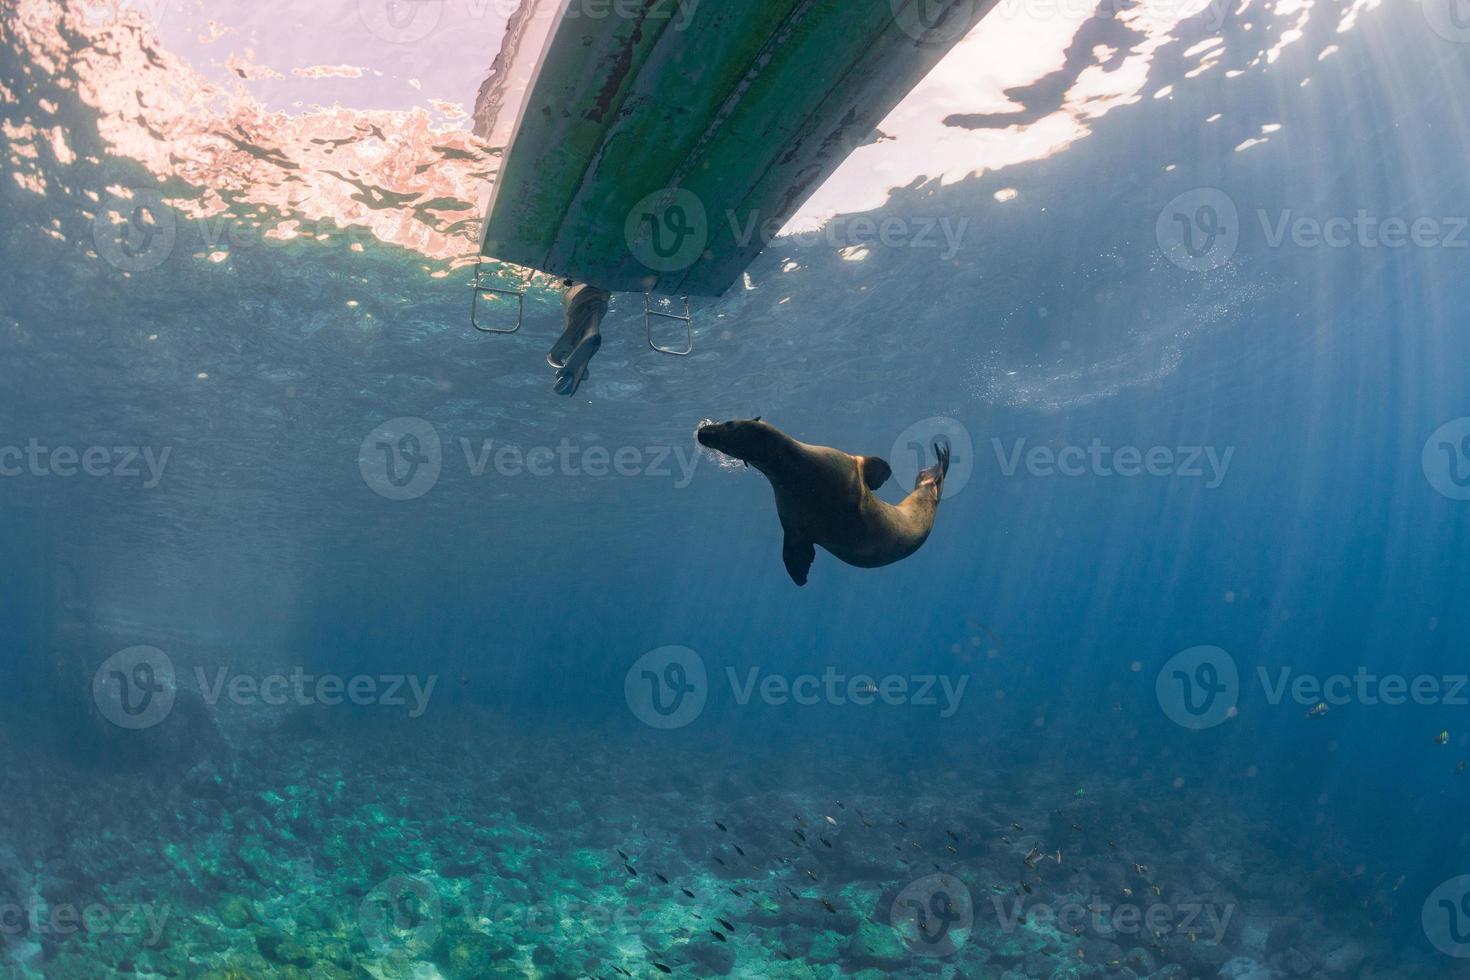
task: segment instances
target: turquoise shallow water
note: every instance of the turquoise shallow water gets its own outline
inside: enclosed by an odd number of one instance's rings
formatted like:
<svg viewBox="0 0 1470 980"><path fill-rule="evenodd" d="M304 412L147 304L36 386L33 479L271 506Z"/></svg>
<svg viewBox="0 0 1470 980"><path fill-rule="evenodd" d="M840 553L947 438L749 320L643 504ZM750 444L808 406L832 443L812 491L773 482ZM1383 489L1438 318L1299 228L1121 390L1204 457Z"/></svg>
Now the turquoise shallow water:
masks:
<svg viewBox="0 0 1470 980"><path fill-rule="evenodd" d="M220 79L198 17L171 5L151 32L28 1L4 10L0 55L6 174L0 175L0 515L0 781L0 972L7 976L332 977L1434 977L1463 975L1467 941L1465 721L1466 439L1464 47L1446 11L1407 3L1236 11L1147 28L1124 17L1080 19L1055 64L1000 109L978 97L932 110L947 129L1030 137L1056 111L1088 120L1077 140L962 180L901 182L872 219L966 230L957 250L878 241L841 216L825 235L776 242L728 297L696 303L696 354L664 359L644 347L637 298L616 297L590 381L574 401L552 396L543 352L556 334L557 294L538 283L522 334L491 340L469 330L465 236L493 153L442 114L421 132L389 80L433 73L421 48L356 49L366 89L332 76L295 106L290 66L335 63L258 32L252 107L171 80ZM698 423L758 414L801 439L889 459L906 491L921 447L943 432L957 452L933 536L910 560L869 572L819 554L805 589L787 579L769 490L758 474L697 453ZM1140 69L1139 95L1089 117L1085 92ZM147 192L161 198L134 238L106 212ZM340 33L358 43L357 12L342 9Z"/></svg>

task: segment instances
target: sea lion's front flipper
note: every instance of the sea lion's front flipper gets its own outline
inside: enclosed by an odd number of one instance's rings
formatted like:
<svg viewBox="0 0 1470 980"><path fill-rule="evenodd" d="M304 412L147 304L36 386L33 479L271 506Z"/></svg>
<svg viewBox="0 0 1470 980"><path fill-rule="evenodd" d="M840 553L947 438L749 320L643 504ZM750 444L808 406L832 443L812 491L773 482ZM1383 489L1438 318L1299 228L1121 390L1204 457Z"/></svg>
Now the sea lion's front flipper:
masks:
<svg viewBox="0 0 1470 980"><path fill-rule="evenodd" d="M787 531L783 545L783 560L790 576L797 586L804 586L808 579L808 574L815 557L815 549L812 542L800 539Z"/></svg>
<svg viewBox="0 0 1470 980"><path fill-rule="evenodd" d="M858 458L864 482L870 491L877 491L892 475L891 467L883 458L863 456Z"/></svg>

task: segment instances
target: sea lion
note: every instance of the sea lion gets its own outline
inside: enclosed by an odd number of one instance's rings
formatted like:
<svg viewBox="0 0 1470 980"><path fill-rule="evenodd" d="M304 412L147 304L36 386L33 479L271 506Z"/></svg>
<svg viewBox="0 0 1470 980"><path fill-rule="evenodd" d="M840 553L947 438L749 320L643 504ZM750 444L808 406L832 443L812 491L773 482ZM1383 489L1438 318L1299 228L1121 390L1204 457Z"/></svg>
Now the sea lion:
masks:
<svg viewBox="0 0 1470 980"><path fill-rule="evenodd" d="M782 554L787 571L798 587L806 584L817 544L847 564L865 568L880 567L906 558L923 545L932 529L950 459L949 446L934 443L938 464L920 472L914 490L898 506L890 505L873 494L892 476L891 466L881 458L851 455L833 448L803 444L758 418L705 424L697 430L696 439L702 445L758 469L770 481L785 535Z"/></svg>

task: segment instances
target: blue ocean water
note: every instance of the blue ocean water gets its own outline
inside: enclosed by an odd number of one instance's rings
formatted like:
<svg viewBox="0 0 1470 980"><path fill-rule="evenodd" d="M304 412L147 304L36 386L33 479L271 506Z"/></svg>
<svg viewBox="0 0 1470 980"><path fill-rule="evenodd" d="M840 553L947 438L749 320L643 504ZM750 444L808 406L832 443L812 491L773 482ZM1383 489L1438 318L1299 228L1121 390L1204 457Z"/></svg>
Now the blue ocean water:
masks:
<svg viewBox="0 0 1470 980"><path fill-rule="evenodd" d="M1434 977L1470 975L1466 586L1470 581L1470 347L1466 347L1467 51L1451 9L1391 2L1237 10L1179 21L1147 62L1147 85L1061 151L957 181L898 187L873 218L966 229L961 248L778 239L726 298L695 302L696 353L677 360L647 350L638 297L616 297L588 383L574 400L553 396L542 359L559 315L555 289L535 287L522 334L488 339L470 330L464 258L318 221L322 237L202 243L195 208L239 222L285 220L219 172L201 175L128 152L117 120L146 117L158 90L100 108L100 78L122 90L161 41L114 24L95 34L43 3L14 4L0 23L5 159L0 269L1 567L0 971L13 976L491 976ZM881 570L852 569L821 551L804 589L787 579L772 496L761 475L697 452L699 422L756 415L807 442L885 458L911 483L919 448L944 433L956 456L932 537L914 557ZM1112 17L1081 25L1057 71L1019 95L1020 114L951 118L952 127L1018 127L1145 40ZM98 212L117 188L160 193L174 245L122 253ZM219 124L246 155L291 175L291 136L244 117ZM411 226L421 204L349 175L370 206ZM1193 74L1204 41L1219 68Z"/></svg>

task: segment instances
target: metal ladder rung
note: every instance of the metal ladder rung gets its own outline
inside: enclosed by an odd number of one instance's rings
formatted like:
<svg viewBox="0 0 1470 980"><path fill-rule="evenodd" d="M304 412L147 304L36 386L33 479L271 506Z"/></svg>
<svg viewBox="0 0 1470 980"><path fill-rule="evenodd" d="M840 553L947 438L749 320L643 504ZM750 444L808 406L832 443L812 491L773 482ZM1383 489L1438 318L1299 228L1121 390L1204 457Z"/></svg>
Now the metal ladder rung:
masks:
<svg viewBox="0 0 1470 980"><path fill-rule="evenodd" d="M676 356L687 356L693 352L692 315L688 297L683 297L684 315L663 312L652 308L649 294L645 294L645 325L647 342L652 349L660 353ZM655 316L684 323L686 327L686 344L683 350L661 346L653 340L652 323Z"/></svg>
<svg viewBox="0 0 1470 980"><path fill-rule="evenodd" d="M526 293L524 288L514 289L483 285L481 279L483 264L483 256L479 256L477 261L473 280L471 284L472 292L471 325L479 332L505 335L517 333L521 328L524 320L524 301ZM518 303L518 312L515 327L508 329L479 325L477 317L479 300L482 293L500 296L516 296Z"/></svg>

